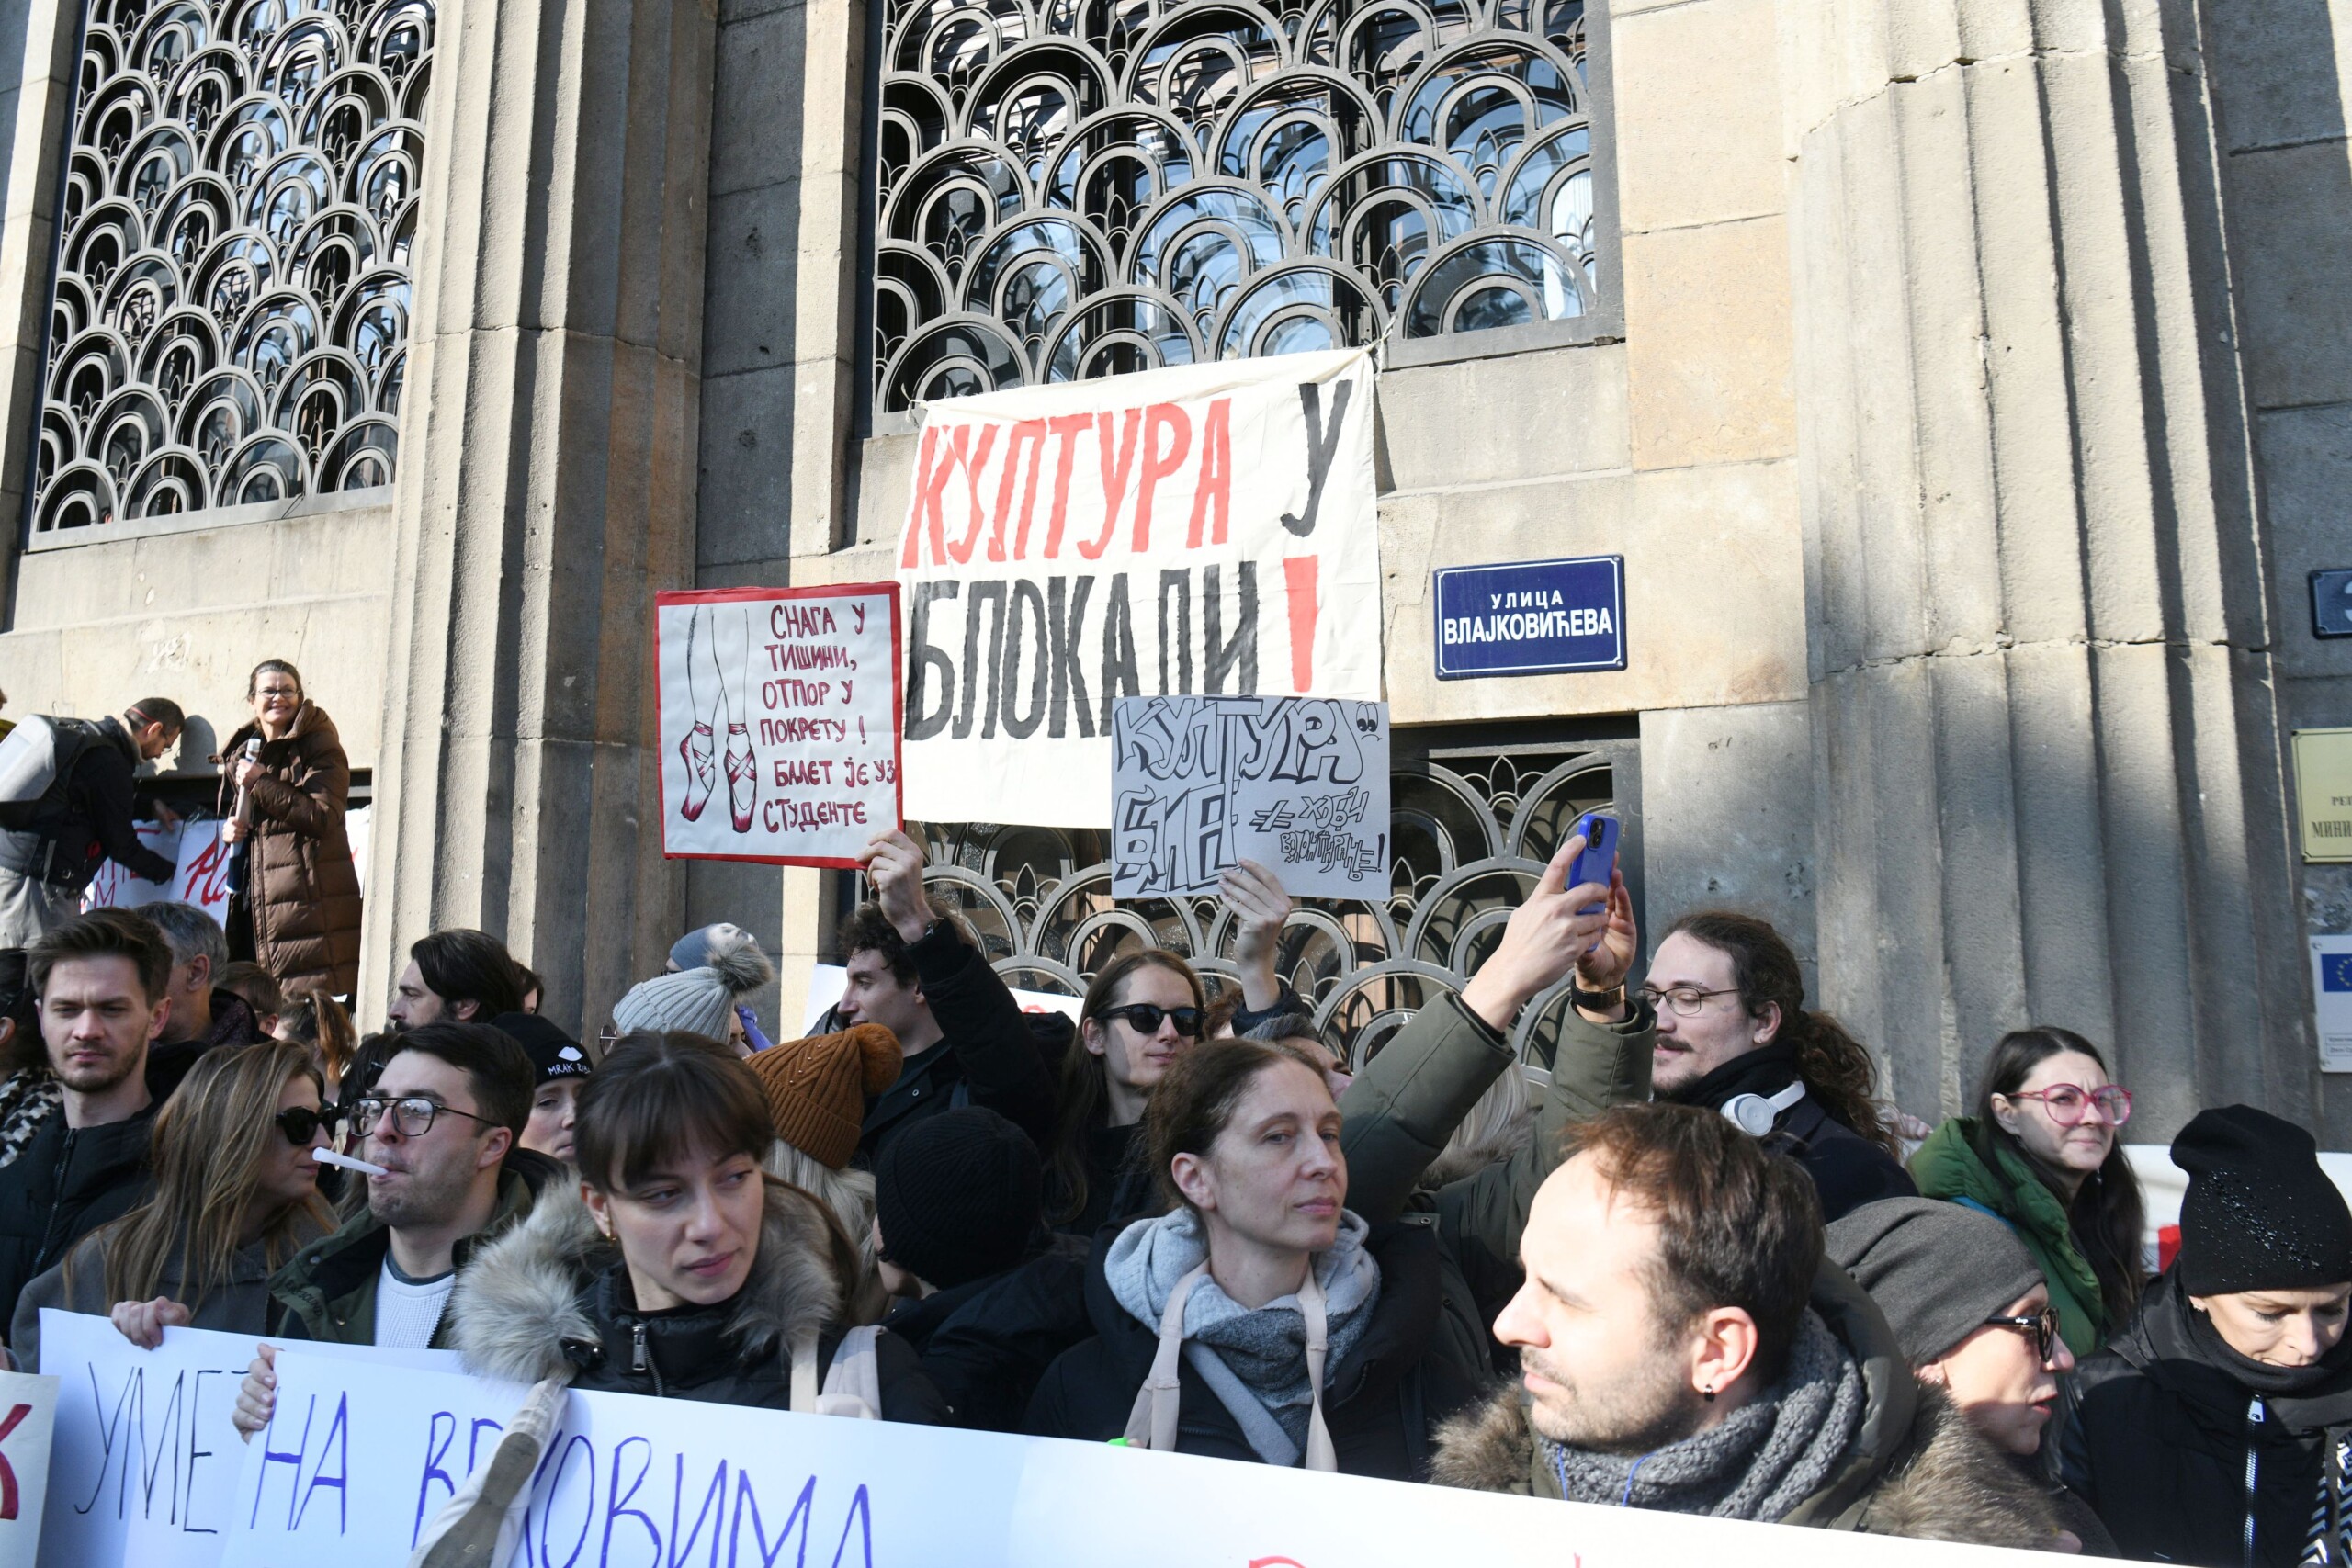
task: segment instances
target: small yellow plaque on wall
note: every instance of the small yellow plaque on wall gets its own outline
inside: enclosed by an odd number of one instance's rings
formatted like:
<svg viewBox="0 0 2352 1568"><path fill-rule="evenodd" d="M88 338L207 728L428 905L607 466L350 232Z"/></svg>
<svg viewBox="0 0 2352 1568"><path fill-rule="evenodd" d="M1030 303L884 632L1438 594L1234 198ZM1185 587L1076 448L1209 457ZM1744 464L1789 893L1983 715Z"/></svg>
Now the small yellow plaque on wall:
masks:
<svg viewBox="0 0 2352 1568"><path fill-rule="evenodd" d="M2307 862L2352 862L2352 727L2294 731L2292 738L2303 860Z"/></svg>

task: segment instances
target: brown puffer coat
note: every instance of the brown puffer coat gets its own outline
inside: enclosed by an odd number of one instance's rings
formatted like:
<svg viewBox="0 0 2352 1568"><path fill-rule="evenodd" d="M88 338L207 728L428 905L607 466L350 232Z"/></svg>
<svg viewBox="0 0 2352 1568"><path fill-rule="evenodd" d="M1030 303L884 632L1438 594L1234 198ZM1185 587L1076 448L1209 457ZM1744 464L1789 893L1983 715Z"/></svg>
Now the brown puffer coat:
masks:
<svg viewBox="0 0 2352 1568"><path fill-rule="evenodd" d="M356 990L360 943L361 894L344 821L350 779L348 763L333 720L314 704L304 700L287 736L264 743L258 760L265 772L250 789L254 829L246 881L257 961L285 985L317 979L345 997ZM225 817L234 804L233 766L259 726L248 723L224 745L220 807Z"/></svg>

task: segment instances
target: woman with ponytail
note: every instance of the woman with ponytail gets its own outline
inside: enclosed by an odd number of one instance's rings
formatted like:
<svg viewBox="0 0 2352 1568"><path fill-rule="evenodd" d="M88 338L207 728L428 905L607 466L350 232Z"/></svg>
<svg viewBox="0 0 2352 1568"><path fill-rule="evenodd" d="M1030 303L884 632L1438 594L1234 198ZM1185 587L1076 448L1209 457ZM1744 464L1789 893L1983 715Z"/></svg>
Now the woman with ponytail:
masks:
<svg viewBox="0 0 2352 1568"><path fill-rule="evenodd" d="M1702 911L1678 919L1657 947L1641 996L1657 1010L1651 1086L1657 1099L1713 1109L1775 1147L1789 1151L1813 1177L1826 1222L1878 1199L1917 1195L1876 1092L1876 1067L1869 1051L1828 1014L1805 1010L1802 972L1788 942L1764 920L1729 911Z"/></svg>

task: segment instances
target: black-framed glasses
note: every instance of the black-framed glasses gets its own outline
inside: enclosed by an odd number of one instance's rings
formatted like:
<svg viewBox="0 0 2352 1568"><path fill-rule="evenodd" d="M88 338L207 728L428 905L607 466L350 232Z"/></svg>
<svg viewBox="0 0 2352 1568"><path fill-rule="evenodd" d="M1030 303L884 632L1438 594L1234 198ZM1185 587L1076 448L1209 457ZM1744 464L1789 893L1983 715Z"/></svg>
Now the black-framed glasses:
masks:
<svg viewBox="0 0 2352 1568"><path fill-rule="evenodd" d="M1985 1320L1987 1326L1998 1326L2033 1335L2041 1360L2045 1367L2054 1360L2059 1337L2059 1313L2053 1305L2034 1315L1996 1316Z"/></svg>
<svg viewBox="0 0 2352 1568"><path fill-rule="evenodd" d="M1124 1019L1141 1034L1148 1036L1156 1033L1164 1021L1173 1019L1178 1035L1197 1040L1203 1032L1205 1015L1202 1009L1187 1006L1166 1009L1155 1004L1136 1003L1106 1009L1099 1016L1105 1019Z"/></svg>
<svg viewBox="0 0 2352 1568"><path fill-rule="evenodd" d="M321 1128L331 1128L338 1115L333 1109L321 1111L304 1107L293 1107L277 1113L272 1122L295 1147L307 1146Z"/></svg>
<svg viewBox="0 0 2352 1568"><path fill-rule="evenodd" d="M396 1099L368 1096L352 1103L350 1112L354 1133L363 1137L372 1134L389 1111L398 1133L403 1137L421 1138L428 1134L437 1116L444 1113L458 1115L486 1126L503 1125L474 1113L461 1111L420 1095Z"/></svg>
<svg viewBox="0 0 2352 1568"><path fill-rule="evenodd" d="M1707 999L1715 997L1737 995L1736 988L1705 989L1690 987L1673 987L1662 990L1645 985L1634 994L1654 1010L1664 1009L1679 1017L1695 1017L1702 1011Z"/></svg>

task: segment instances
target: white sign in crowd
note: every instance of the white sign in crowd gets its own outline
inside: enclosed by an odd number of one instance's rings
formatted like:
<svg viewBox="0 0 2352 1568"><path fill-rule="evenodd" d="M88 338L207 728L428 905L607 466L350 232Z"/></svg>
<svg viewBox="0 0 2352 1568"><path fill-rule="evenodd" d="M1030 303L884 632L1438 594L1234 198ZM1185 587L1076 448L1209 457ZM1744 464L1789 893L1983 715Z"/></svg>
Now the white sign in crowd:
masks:
<svg viewBox="0 0 2352 1568"><path fill-rule="evenodd" d="M2026 1554L1550 1502L1089 1444L621 1394L572 1393L536 1473L511 1568L1420 1568L1439 1562L1647 1568L1661 1562L1736 1562L1759 1568L2029 1564ZM237 1383L254 1346L242 1337L174 1328L153 1353L136 1348L103 1319L43 1313L42 1355L51 1377L0 1376L0 1425L25 1408L0 1443L0 1568L38 1562L104 1568L402 1568L423 1527L492 1452L526 1391L466 1374L452 1354L296 1344L280 1350L275 1422L247 1445L229 1422Z"/></svg>

